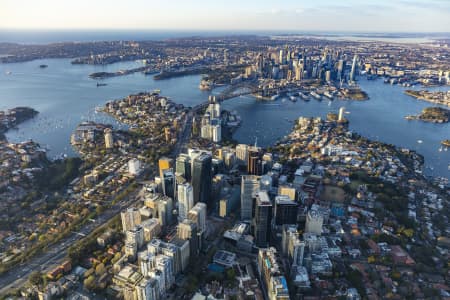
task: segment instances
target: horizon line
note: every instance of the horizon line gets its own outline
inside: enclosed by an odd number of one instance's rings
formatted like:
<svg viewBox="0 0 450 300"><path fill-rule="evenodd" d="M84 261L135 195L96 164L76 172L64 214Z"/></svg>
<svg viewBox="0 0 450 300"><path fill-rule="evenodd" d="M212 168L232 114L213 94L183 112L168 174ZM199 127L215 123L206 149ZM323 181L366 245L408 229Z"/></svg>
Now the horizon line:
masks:
<svg viewBox="0 0 450 300"><path fill-rule="evenodd" d="M179 32L231 32L229 33L238 32L240 33L245 32L255 32L262 33L266 32L277 33L284 33L288 34L295 33L340 33L363 34L371 33L372 34L393 34L397 33L406 34L450 34L450 31L385 31L371 30L363 31L341 30L332 29L328 30L304 30L300 29L296 30L290 29L248 29L244 28L240 29L207 29L193 28L189 29L181 28L177 29L173 28L100 28L102 27L94 28L0 28L0 32L13 31L46 32L79 31L139 31L143 32L148 31L158 31L162 32L166 31Z"/></svg>

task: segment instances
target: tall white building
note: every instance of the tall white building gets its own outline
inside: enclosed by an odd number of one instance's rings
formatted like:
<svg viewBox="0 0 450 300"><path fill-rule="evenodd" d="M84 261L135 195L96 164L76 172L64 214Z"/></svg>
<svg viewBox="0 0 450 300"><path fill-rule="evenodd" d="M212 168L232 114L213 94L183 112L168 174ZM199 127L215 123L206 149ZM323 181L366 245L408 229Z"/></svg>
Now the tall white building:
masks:
<svg viewBox="0 0 450 300"><path fill-rule="evenodd" d="M344 120L345 107L342 107L339 109L338 120L340 122Z"/></svg>
<svg viewBox="0 0 450 300"><path fill-rule="evenodd" d="M189 212L192 208L194 204L194 200L193 189L192 185L188 183L183 183L185 184L179 184L178 187L178 194L177 192L178 200L178 218L180 222L188 218L188 214Z"/></svg>
<svg viewBox="0 0 450 300"><path fill-rule="evenodd" d="M141 224L141 216L139 210L136 208L129 208L126 210L121 212L122 229L124 233L125 232L131 230L136 226Z"/></svg>
<svg viewBox="0 0 450 300"><path fill-rule="evenodd" d="M253 195L260 190L260 177L253 175L243 175L241 181L241 220L252 220L252 215Z"/></svg>
<svg viewBox="0 0 450 300"><path fill-rule="evenodd" d="M356 78L356 71L358 55L355 54L353 59L352 66L350 74L350 82L354 82Z"/></svg>
<svg viewBox="0 0 450 300"><path fill-rule="evenodd" d="M132 175L138 175L141 171L141 164L139 160L135 158L129 160L128 165L128 172Z"/></svg>
<svg viewBox="0 0 450 300"><path fill-rule="evenodd" d="M126 243L134 245L136 245L138 249L142 247L144 243L144 230L142 226L138 225L136 226L130 230L126 231Z"/></svg>
<svg viewBox="0 0 450 300"><path fill-rule="evenodd" d="M143 227L144 233L144 242L148 242L154 238L156 238L161 232L161 226L158 219L154 218L151 218L146 220L142 221L141 226Z"/></svg>
<svg viewBox="0 0 450 300"><path fill-rule="evenodd" d="M104 134L105 144L106 149L110 149L113 148L114 144L113 136L112 131L110 128L108 128L104 130Z"/></svg>
<svg viewBox="0 0 450 300"><path fill-rule="evenodd" d="M150 253L146 250L138 253L138 259L139 269L142 275L146 277L148 276L152 269L154 269L156 265L156 257L154 254Z"/></svg>
<svg viewBox="0 0 450 300"><path fill-rule="evenodd" d="M307 233L311 233L319 235L321 235L322 231L323 222L324 218L320 211L316 210L309 210L306 217L305 232Z"/></svg>
<svg viewBox="0 0 450 300"><path fill-rule="evenodd" d="M204 232L206 228L206 220L207 208L206 204L202 202L199 202L195 204L195 205L189 212L188 214L188 218L196 223L198 228L200 232Z"/></svg>
<svg viewBox="0 0 450 300"><path fill-rule="evenodd" d="M212 125L211 127L211 131L212 141L217 143L221 141L221 125Z"/></svg>
<svg viewBox="0 0 450 300"><path fill-rule="evenodd" d="M247 165L248 157L248 148L249 146L245 144L240 144L236 146L236 154L237 162L241 165Z"/></svg>
<svg viewBox="0 0 450 300"><path fill-rule="evenodd" d="M159 287L158 282L156 279L152 278L143 278L136 287L135 296L136 296L135 300L156 300L160 299L159 294Z"/></svg>
<svg viewBox="0 0 450 300"><path fill-rule="evenodd" d="M202 138L210 140L214 142L221 142L221 111L220 104L215 102L216 99L209 99L214 102L210 103L201 121L201 125L200 134Z"/></svg>
<svg viewBox="0 0 450 300"><path fill-rule="evenodd" d="M174 270L173 263L173 258L168 256L163 255L160 255L156 256L156 264L155 269L159 270L160 271L164 274L164 278L165 286L166 290L170 289L170 288L174 283L175 275L173 271Z"/></svg>
<svg viewBox="0 0 450 300"><path fill-rule="evenodd" d="M160 223L162 227L172 224L173 208L173 202L172 198L168 197L164 197L160 199L159 200L157 204L158 214L159 223Z"/></svg>

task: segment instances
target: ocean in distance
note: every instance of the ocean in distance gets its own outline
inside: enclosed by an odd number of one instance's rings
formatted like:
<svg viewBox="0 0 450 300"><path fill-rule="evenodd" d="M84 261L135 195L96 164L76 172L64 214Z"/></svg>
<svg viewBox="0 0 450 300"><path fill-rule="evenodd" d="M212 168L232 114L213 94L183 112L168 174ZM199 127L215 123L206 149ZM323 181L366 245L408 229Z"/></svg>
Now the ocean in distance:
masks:
<svg viewBox="0 0 450 300"><path fill-rule="evenodd" d="M4 29L0 31L0 42L28 44L44 44L62 42L86 42L101 41L132 40L136 41L151 40L162 40L176 38L199 36L203 37L214 36L239 35L289 35L302 37L321 38L333 40L366 41L402 42L407 43L424 43L439 39L450 38L450 33L373 33L351 32L296 31L248 30L233 31L217 30L212 31L200 30L94 30L8 30Z"/></svg>

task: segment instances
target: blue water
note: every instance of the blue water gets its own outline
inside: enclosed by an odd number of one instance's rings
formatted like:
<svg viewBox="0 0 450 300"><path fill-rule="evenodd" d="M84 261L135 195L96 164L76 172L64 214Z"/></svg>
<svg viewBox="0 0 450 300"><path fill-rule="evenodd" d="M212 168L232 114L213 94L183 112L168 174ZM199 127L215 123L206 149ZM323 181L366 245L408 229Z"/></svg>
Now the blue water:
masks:
<svg viewBox="0 0 450 300"><path fill-rule="evenodd" d="M393 144L415 150L425 156L426 174L442 176L450 178L450 172L448 168L450 161L450 151L439 151L441 141L450 137L450 123L444 124L435 124L418 121L410 121L403 119L406 115L419 113L422 109L432 104L417 100L404 94L402 87L385 84L380 80L376 81L368 81L362 78L359 83L370 96L370 101L348 101L338 100L332 101L324 100L320 102L312 99L308 103L300 100L294 103L286 99L273 102L263 102L249 96L239 97L224 103L224 108L237 111L243 118L243 125L234 133L234 138L241 142L253 144L257 138L258 145L268 146L274 143L281 137L286 135L291 131L294 121L300 116L312 117L319 116L325 118L328 111L337 113L340 107L344 106L349 113L345 116L350 120L350 129L371 139ZM450 87L444 87L439 89L447 91ZM417 143L421 139L423 143Z"/></svg>
<svg viewBox="0 0 450 300"><path fill-rule="evenodd" d="M96 87L96 82L88 77L90 73L100 71L112 71L139 66L138 62L123 62L105 66L79 65L71 65L69 59L49 59L22 63L0 64L0 111L20 105L33 107L41 112L37 117L20 125L18 130L8 131L7 138L12 141L18 142L31 138L50 148L50 156L66 153L70 155L75 155L69 144L70 136L77 124L85 120L95 120L120 126L114 120L102 114L94 114L94 107L102 105L109 100L122 98L128 94L161 89L163 95L168 96L176 102L191 106L206 101L210 93L199 91L198 86L201 75L183 77L160 81L154 81L151 76L146 76L140 73L102 80L109 85L102 87ZM234 137L240 142L254 144L256 136L260 146L269 146L291 131L294 121L300 116L320 116L325 117L328 112L337 112L342 105L346 107L351 130L373 139L416 150L425 156L426 174L450 177L448 166L450 162L450 150L439 152L441 140L450 138L450 124L435 124L405 120L404 116L417 113L431 104L423 101L419 101L403 94L404 88L385 84L380 80L371 82L361 78L360 84L364 90L368 92L370 100L361 102L336 100L332 102L325 100L321 102L314 100L307 102L300 100L295 103L288 101L262 102L246 96L226 101L223 105L225 109L238 111L243 120L242 126L235 132ZM39 64L48 64L48 68L40 69ZM6 71L13 72L7 76ZM419 145L418 140L424 141ZM444 91L450 87L443 87Z"/></svg>
<svg viewBox="0 0 450 300"><path fill-rule="evenodd" d="M213 271L211 272L222 273L225 271L225 268L222 266L215 263L213 263L208 265L208 270Z"/></svg>
<svg viewBox="0 0 450 300"><path fill-rule="evenodd" d="M48 60L38 60L30 62L9 64L0 64L0 111L17 106L27 106L35 108L41 113L35 118L20 125L19 130L12 130L7 133L7 138L14 143L29 139L37 140L43 146L48 147L50 156L62 154L76 155L69 143L71 133L80 122L90 120L111 123L118 127L118 123L111 118L103 114L95 114L95 107L101 106L109 100L118 99L134 93L161 89L163 94L180 103L191 106L207 100L209 93L200 91L198 87L200 76L185 77L160 81L154 81L152 77L137 73L121 77L115 77L102 80L108 86L96 87L96 81L88 77L89 73L101 71L115 71L140 66L138 62L123 62L105 66L79 65L71 65L69 59L52 59ZM39 68L39 64L47 64L48 68L43 69ZM10 75L5 74L9 71Z"/></svg>
<svg viewBox="0 0 450 300"><path fill-rule="evenodd" d="M429 42L433 39L444 38L448 38L450 33L378 33L314 31L284 30L242 30L236 31L216 30L212 31L204 30L103 30L10 30L2 29L0 32L0 43L5 42L29 44L43 44L59 42L69 42L76 41L81 42L123 40L133 40L137 41L150 40L163 40L173 38L178 38L198 36L207 37L233 35L281 35L288 34L330 39L386 41L391 42L409 42L413 43L424 42Z"/></svg>

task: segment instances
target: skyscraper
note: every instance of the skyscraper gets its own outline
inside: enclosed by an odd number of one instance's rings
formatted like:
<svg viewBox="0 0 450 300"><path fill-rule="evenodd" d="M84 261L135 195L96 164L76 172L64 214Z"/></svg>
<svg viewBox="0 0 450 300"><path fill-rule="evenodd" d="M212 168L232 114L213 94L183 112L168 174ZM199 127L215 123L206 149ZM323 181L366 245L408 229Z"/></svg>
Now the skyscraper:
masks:
<svg viewBox="0 0 450 300"><path fill-rule="evenodd" d="M279 52L279 64L284 64L285 62L284 55L284 51L281 49Z"/></svg>
<svg viewBox="0 0 450 300"><path fill-rule="evenodd" d="M290 199L289 196L284 195L275 197L275 224L279 226L285 224L293 224L297 223L297 216L298 204Z"/></svg>
<svg viewBox="0 0 450 300"><path fill-rule="evenodd" d="M183 184L179 184L178 187L178 218L180 222L186 219L188 216L189 211L191 210L194 204L193 188L192 187L189 183L185 183Z"/></svg>
<svg viewBox="0 0 450 300"><path fill-rule="evenodd" d="M126 231L126 243L129 244L136 245L137 249L141 248L143 246L144 242L144 230L142 226L138 225L136 226L130 230Z"/></svg>
<svg viewBox="0 0 450 300"><path fill-rule="evenodd" d="M206 227L206 212L207 208L206 204L199 202L200 203L196 203L194 207L189 211L188 215L188 219L194 221L197 225L198 231L203 232L205 231Z"/></svg>
<svg viewBox="0 0 450 300"><path fill-rule="evenodd" d="M236 146L236 154L237 162L241 165L247 165L248 153L248 145L244 144L240 144Z"/></svg>
<svg viewBox="0 0 450 300"><path fill-rule="evenodd" d="M197 255L199 250L199 246L197 225L194 221L187 219L186 219L179 223L177 230L177 234L179 238L185 240L189 240L190 256L191 260L195 259Z"/></svg>
<svg viewBox="0 0 450 300"><path fill-rule="evenodd" d="M354 82L356 78L355 75L356 77L356 71L358 55L355 54L353 59L352 66L350 74L350 82Z"/></svg>
<svg viewBox="0 0 450 300"><path fill-rule="evenodd" d="M112 131L110 128L108 128L104 130L104 134L105 144L106 149L110 149L113 148L114 144L113 136Z"/></svg>
<svg viewBox="0 0 450 300"><path fill-rule="evenodd" d="M136 226L141 224L141 216L139 210L136 208L129 208L126 210L121 212L122 229L124 233L125 232L131 230Z"/></svg>
<svg viewBox="0 0 450 300"><path fill-rule="evenodd" d="M202 154L194 159L192 166L192 182L194 197L194 203L200 202L207 203L210 201L212 185L212 156L206 153L202 153Z"/></svg>
<svg viewBox="0 0 450 300"><path fill-rule="evenodd" d="M172 224L173 208L173 199L170 197L165 196L160 199L159 198L157 205L159 221L162 227Z"/></svg>
<svg viewBox="0 0 450 300"><path fill-rule="evenodd" d="M175 193L175 176L172 169L171 168L162 170L161 175L161 179L163 190L163 194L174 199Z"/></svg>
<svg viewBox="0 0 450 300"><path fill-rule="evenodd" d="M317 210L309 210L306 217L305 232L308 233L313 233L319 235L322 233L323 217L323 215Z"/></svg>
<svg viewBox="0 0 450 300"><path fill-rule="evenodd" d="M253 200L253 195L260 190L260 177L252 175L244 175L241 179L241 220L252 220Z"/></svg>
<svg viewBox="0 0 450 300"><path fill-rule="evenodd" d="M344 67L345 69L345 64L344 60L340 59L338 62L337 69L337 80L340 81L341 81L343 77Z"/></svg>
<svg viewBox="0 0 450 300"><path fill-rule="evenodd" d="M175 172L177 176L181 176L185 178L188 181L192 180L191 179L191 161L190 157L186 154L182 153L177 157L176 162L176 167Z"/></svg>
<svg viewBox="0 0 450 300"><path fill-rule="evenodd" d="M268 243L270 239L270 232L272 216L272 204L267 193L268 192L261 191L255 194L255 215L253 219L253 225L255 241L255 245L258 247L267 247Z"/></svg>
<svg viewBox="0 0 450 300"><path fill-rule="evenodd" d="M341 107L339 110L338 121L340 122L344 120L345 107Z"/></svg>
<svg viewBox="0 0 450 300"><path fill-rule="evenodd" d="M262 175L262 167L261 160L260 149L256 147L249 147L248 152L247 172L252 175Z"/></svg>

